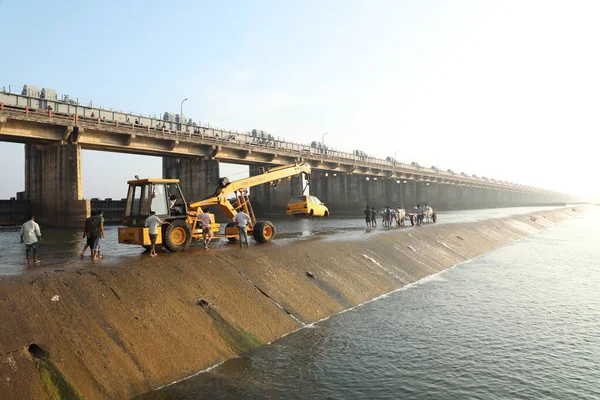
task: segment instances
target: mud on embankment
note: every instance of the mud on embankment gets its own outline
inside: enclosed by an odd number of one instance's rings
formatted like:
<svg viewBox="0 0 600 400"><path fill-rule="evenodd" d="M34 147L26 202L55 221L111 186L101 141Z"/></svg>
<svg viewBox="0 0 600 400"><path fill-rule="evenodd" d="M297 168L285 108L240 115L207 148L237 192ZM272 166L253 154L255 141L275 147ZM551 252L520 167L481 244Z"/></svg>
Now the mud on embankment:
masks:
<svg viewBox="0 0 600 400"><path fill-rule="evenodd" d="M569 208L501 219L464 224L433 225L371 233L349 238L342 236L241 248L217 249L208 253L193 249L183 254L164 254L157 258L145 257L141 263L111 267L98 265L80 269L37 270L21 276L0 278L0 399L45 399L56 395L64 398L113 399L129 398L189 375L273 340L302 326L366 301L540 230L579 212ZM60 301L49 300L56 294L60 295Z"/></svg>

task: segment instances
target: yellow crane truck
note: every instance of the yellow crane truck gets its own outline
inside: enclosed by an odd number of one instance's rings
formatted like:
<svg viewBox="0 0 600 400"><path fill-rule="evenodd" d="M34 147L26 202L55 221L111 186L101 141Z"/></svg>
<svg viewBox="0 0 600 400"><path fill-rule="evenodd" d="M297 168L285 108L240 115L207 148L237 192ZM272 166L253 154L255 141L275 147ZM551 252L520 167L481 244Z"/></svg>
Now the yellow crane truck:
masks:
<svg viewBox="0 0 600 400"><path fill-rule="evenodd" d="M290 165L274 168L257 175L231 182L226 178L220 178L215 194L201 201L187 203L180 188L178 179L136 179L127 182L129 186L123 223L126 227L120 227L118 233L119 243L139 245L149 248L151 243L145 221L152 210L164 223L159 229L156 245L162 244L167 250L174 252L184 251L190 244L192 240L202 240L202 231L199 216L203 212L203 208L218 206L230 220L240 211L246 212L252 218L247 228L256 241L262 243L271 241L275 234L275 228L270 221L257 221L249 197L248 188L267 183L275 186L283 179L288 179L303 173L308 179L310 175L310 164L302 162ZM221 225L214 222L214 214L211 214L211 229L216 237L226 237L233 242L238 236L237 229L231 221L224 229L224 234L219 234Z"/></svg>

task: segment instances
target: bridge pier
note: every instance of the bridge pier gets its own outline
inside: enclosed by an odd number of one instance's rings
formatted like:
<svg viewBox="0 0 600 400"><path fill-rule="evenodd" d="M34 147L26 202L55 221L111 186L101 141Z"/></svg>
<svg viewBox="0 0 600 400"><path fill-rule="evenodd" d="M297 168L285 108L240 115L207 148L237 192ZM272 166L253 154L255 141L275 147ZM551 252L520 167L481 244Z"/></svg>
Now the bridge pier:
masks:
<svg viewBox="0 0 600 400"><path fill-rule="evenodd" d="M398 205L402 203L402 180L399 184L396 179L390 179L385 180L386 205L388 205L395 210L398 206Z"/></svg>
<svg viewBox="0 0 600 400"><path fill-rule="evenodd" d="M218 185L219 173L219 161L204 159L199 157L189 158L164 156L162 164L163 166L163 178L168 179L179 179L181 189L187 202L198 201L210 196L214 193Z"/></svg>
<svg viewBox="0 0 600 400"><path fill-rule="evenodd" d="M419 200L421 205L424 203L431 204L437 208L442 208L440 198L440 194L439 185L434 183L418 183L423 186L421 190L422 194L422 199Z"/></svg>
<svg viewBox="0 0 600 400"><path fill-rule="evenodd" d="M41 223L53 226L66 227L82 227L86 218L90 215L90 204L88 200L83 200L83 192L81 174L81 147L77 144L56 144L25 144L25 198L31 201L31 211Z"/></svg>
<svg viewBox="0 0 600 400"><path fill-rule="evenodd" d="M406 181L406 183L403 183L402 195L403 195L402 199L402 203L405 209L409 211L419 203L419 192L418 183L414 181Z"/></svg>
<svg viewBox="0 0 600 400"><path fill-rule="evenodd" d="M369 181L366 181L366 177L357 175L336 173L313 170L311 173L310 193L318 198L326 204L332 215L361 215L366 205L372 206L370 200L374 202L373 191L376 189L369 188Z"/></svg>
<svg viewBox="0 0 600 400"><path fill-rule="evenodd" d="M288 179L284 179L278 182L276 186L272 186L268 184L258 185L250 189L250 199L255 213L258 219L269 217L285 215L286 205L292 197L302 194L303 185L301 176L295 176ZM271 166L264 165L262 166L251 166L249 175L254 176L262 174L262 168Z"/></svg>
<svg viewBox="0 0 600 400"><path fill-rule="evenodd" d="M456 186L452 185L443 184L439 184L439 198L436 200L432 200L431 202L434 209L449 210L457 208L457 203L458 191Z"/></svg>

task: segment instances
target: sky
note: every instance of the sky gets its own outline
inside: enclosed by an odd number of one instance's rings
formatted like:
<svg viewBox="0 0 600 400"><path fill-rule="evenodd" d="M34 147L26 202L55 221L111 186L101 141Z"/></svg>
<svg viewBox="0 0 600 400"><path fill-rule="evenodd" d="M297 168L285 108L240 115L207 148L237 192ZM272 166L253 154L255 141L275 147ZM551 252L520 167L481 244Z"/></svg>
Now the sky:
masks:
<svg viewBox="0 0 600 400"><path fill-rule="evenodd" d="M178 113L183 98L185 115L215 126L240 131L261 129L291 141L306 143L324 138L327 146L346 151L360 149L376 157L396 156L401 162L411 162L578 195L600 196L600 187L595 162L600 124L600 53L597 46L600 35L600 1L505 0L323 1L150 1L56 2L0 0L0 18L5 34L0 36L0 86L29 84L46 87L108 107L147 114ZM83 151L84 198L125 197L126 180L134 176L161 176L161 158ZM24 189L24 145L0 143L0 167L3 171L0 198L7 198ZM240 167L223 166L221 175L244 174Z"/></svg>

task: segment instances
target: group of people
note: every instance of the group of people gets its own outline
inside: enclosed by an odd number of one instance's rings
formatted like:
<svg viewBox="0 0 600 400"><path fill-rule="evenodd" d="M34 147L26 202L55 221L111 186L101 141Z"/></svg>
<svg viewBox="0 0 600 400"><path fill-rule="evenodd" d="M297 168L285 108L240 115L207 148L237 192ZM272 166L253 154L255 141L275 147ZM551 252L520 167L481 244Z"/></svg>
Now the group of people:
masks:
<svg viewBox="0 0 600 400"><path fill-rule="evenodd" d="M99 211L86 219L83 233L83 237L86 242L80 254L81 259L85 257L85 252L89 247L92 260L97 261L103 258L100 251L100 240L105 237L103 210ZM42 240L40 228L33 215L21 227L20 233L21 243L26 245L26 256L28 264L41 262L38 257L38 243ZM158 255L156 251L156 243L158 236L158 227L165 223L156 215L155 211L151 211L150 215L145 222L145 226L147 227L151 243L150 252L150 257L155 257ZM238 229L240 247L244 246L249 247L247 227L251 220L250 216L246 212L240 211L231 220ZM204 250L208 252L210 243L213 237L212 226L213 218L208 209L204 209L199 218L201 225L203 237Z"/></svg>
<svg viewBox="0 0 600 400"><path fill-rule="evenodd" d="M429 222L431 221L426 221L424 220L430 216L428 212L431 207L426 203L422 206L419 204L415 207L413 209L413 213L416 213L417 219L417 225L421 225L424 222Z"/></svg>
<svg viewBox="0 0 600 400"><path fill-rule="evenodd" d="M396 210L386 205L380 212L382 219L381 224L385 227L390 228L395 223L397 227L405 226L405 222L406 212L401 203ZM416 217L416 224L421 225L430 213L431 207L426 203L422 206L419 204L413 208L412 212ZM370 207L367 205L364 211L366 225L368 231L376 227L377 227L377 212L374 207Z"/></svg>
<svg viewBox="0 0 600 400"><path fill-rule="evenodd" d="M102 259L100 252L100 240L105 237L104 230L104 224L103 211L99 210L96 214L86 219L84 228L83 237L87 240L80 254L83 259L85 251L89 248L91 253L91 258L95 261ZM41 261L38 257L38 243L42 242L42 237L40 227L35 220L35 216L31 215L25 223L21 226L20 233L20 242L25 245L25 252L28 265L33 261L33 263L40 263Z"/></svg>
<svg viewBox="0 0 600 400"><path fill-rule="evenodd" d="M396 226L404 226L405 222L404 223L405 212L403 206L400 204L397 209L393 209L386 205L380 212L382 219L381 224L382 222L383 227L391 227L395 221ZM370 207L367 205L364 211L366 225L368 230L374 229L377 225L377 212L374 207Z"/></svg>
<svg viewBox="0 0 600 400"><path fill-rule="evenodd" d="M200 221L202 232L204 248L205 251L209 251L209 244L213 238L212 225L214 217L210 213L208 208L204 208L202 213L198 217ZM238 229L240 247L244 246L249 247L247 227L251 220L250 216L246 212L240 211L233 217L232 221ZM156 215L155 211L151 211L151 215L146 219L145 224L148 230L151 243L150 254L151 257L156 257L156 242L158 235L158 227L165 223Z"/></svg>

